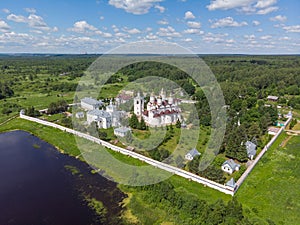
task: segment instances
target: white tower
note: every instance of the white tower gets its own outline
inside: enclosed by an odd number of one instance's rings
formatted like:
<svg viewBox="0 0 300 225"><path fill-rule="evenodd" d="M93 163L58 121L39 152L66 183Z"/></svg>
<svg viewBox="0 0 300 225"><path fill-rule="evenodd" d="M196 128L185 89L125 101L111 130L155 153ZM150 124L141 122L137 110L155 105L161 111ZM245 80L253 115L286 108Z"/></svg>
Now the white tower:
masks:
<svg viewBox="0 0 300 225"><path fill-rule="evenodd" d="M162 99L163 102L166 98L166 93L162 87L160 95Z"/></svg>
<svg viewBox="0 0 300 225"><path fill-rule="evenodd" d="M144 99L140 94L140 93L139 91L137 95L134 99L134 114L138 116L141 116L144 109Z"/></svg>

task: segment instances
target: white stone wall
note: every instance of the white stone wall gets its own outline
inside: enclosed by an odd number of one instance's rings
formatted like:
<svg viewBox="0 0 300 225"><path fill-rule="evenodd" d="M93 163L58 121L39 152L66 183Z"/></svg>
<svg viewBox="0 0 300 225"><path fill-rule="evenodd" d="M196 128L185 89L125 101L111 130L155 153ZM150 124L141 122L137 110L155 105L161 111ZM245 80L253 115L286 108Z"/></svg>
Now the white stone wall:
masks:
<svg viewBox="0 0 300 225"><path fill-rule="evenodd" d="M20 114L20 118L39 123L48 126L56 128L66 132L71 133L78 136L94 142L122 154L127 155L140 160L148 164L153 166L164 170L182 177L186 178L204 185L229 195L234 195L233 189L202 177L170 165L160 162L139 154L120 147L119 147L87 134L68 128L46 121Z"/></svg>

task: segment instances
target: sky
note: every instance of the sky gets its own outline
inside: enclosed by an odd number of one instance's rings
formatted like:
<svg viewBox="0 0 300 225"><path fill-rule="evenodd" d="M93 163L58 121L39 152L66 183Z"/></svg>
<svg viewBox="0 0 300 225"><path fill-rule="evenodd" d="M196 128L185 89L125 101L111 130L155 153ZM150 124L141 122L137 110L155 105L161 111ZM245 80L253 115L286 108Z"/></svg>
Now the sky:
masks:
<svg viewBox="0 0 300 225"><path fill-rule="evenodd" d="M300 54L300 0L295 0L0 0L0 53L70 53L74 54L93 53L104 53L121 45L138 41L165 41L175 43L195 53L206 54Z"/></svg>

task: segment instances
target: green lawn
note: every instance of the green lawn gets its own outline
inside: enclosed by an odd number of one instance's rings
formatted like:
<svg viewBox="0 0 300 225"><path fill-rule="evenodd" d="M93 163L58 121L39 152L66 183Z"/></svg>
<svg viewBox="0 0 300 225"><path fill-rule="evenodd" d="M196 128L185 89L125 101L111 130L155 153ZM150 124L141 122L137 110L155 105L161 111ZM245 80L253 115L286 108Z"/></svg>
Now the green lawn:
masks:
<svg viewBox="0 0 300 225"><path fill-rule="evenodd" d="M259 217L271 220L278 224L298 225L300 220L300 194L299 190L300 184L300 168L299 164L300 158L300 136L296 136L292 137L284 148L279 146L287 136L286 134L282 134L264 156L252 172L238 191L237 196L247 209L248 214L257 220L260 220L256 217Z"/></svg>
<svg viewBox="0 0 300 225"><path fill-rule="evenodd" d="M41 125L42 124L35 123L25 120L18 118L16 118L0 127L0 132L3 132L13 130L22 130L27 131L39 137L49 143L50 143L59 149L63 152L73 156L76 156L80 154L80 152L77 146L74 136L68 133L61 131L57 129Z"/></svg>

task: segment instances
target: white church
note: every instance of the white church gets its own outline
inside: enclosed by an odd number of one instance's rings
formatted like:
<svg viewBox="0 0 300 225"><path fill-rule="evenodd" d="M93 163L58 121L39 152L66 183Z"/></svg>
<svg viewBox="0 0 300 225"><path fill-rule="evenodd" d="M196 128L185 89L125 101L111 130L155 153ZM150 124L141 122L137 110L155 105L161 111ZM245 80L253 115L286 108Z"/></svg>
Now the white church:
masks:
<svg viewBox="0 0 300 225"><path fill-rule="evenodd" d="M114 104L113 103L111 99L109 106L106 106L106 110L101 110L97 108L92 110L89 110L87 113L87 123L90 124L93 122L96 122L99 128L102 128L107 129L111 127L117 127L121 126L121 122L119 121L122 119L120 118L125 116L126 112L118 110L116 105Z"/></svg>
<svg viewBox="0 0 300 225"><path fill-rule="evenodd" d="M179 105L179 100L174 98L171 96L167 97L166 92L162 89L159 96L150 95L150 101L147 103L146 110L144 108L145 101L143 96L138 92L137 96L134 99L134 113L139 117L143 117L147 125L153 127L158 126L163 126L177 123L178 118L182 122L181 115L181 110L178 105Z"/></svg>

